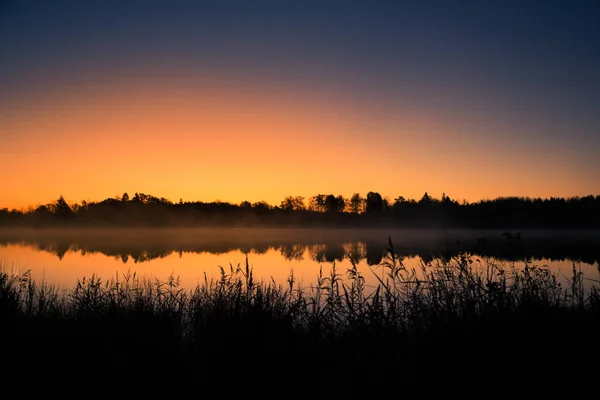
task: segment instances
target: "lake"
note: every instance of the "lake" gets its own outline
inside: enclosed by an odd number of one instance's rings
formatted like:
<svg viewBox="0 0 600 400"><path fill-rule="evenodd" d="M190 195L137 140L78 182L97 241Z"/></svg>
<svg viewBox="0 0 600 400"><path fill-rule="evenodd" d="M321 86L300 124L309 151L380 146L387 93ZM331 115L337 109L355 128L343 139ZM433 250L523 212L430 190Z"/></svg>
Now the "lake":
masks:
<svg viewBox="0 0 600 400"><path fill-rule="evenodd" d="M466 250L475 262L495 261L509 267L523 268L526 259L530 264L549 269L566 282L572 275L573 267L582 272L587 286L597 284L599 279L600 231L513 231L491 230L313 229L41 229L2 228L0 232L0 269L10 273L22 273L29 271L34 280L65 289L73 287L80 279L94 275L106 280L129 273L142 277L164 281L171 275L179 277L182 287L192 290L206 279L219 279L221 266L228 272L230 267L244 266L247 258L256 279L285 285L292 271L297 283L304 287L314 285L320 270L327 276L333 267L344 276L354 261L365 278L367 287L374 287L384 270L379 264L385 258L389 239L407 267L419 269L425 263L450 258Z"/></svg>

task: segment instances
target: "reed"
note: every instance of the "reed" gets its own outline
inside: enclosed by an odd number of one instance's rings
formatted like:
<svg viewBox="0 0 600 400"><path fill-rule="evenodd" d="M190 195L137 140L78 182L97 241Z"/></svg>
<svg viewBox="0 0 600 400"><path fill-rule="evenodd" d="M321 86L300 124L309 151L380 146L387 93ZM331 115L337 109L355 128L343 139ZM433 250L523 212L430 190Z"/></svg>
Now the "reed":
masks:
<svg viewBox="0 0 600 400"><path fill-rule="evenodd" d="M551 271L524 260L523 265L507 264L465 253L450 257L442 255L421 264L419 268L407 268L389 240L386 259L372 271L378 278L377 288L368 288L355 262L343 275L334 265L327 274L321 270L314 286L299 287L292 272L286 284L256 280L247 258L245 264L221 268L218 279L207 279L191 291L184 290L175 275L164 281L141 278L131 271L107 280L97 276L80 279L73 289L64 290L32 280L28 272L17 274L5 270L0 273L0 305L1 337L5 355L12 357L14 368L31 371L30 365L52 359L73 374L94 370L93 380L134 371L147 377L178 379L189 386L218 383L231 392L263 382L267 376L270 382L294 381L299 384L295 394L323 398L350 398L398 389L399 385L422 385L433 381L446 388L466 379L482 383L509 370L537 380L548 365L575 364L600 355L594 347L580 354L576 344L593 344L600 333L600 295L595 285L589 286L574 264L569 284L563 286ZM505 357L515 358L507 365Z"/></svg>

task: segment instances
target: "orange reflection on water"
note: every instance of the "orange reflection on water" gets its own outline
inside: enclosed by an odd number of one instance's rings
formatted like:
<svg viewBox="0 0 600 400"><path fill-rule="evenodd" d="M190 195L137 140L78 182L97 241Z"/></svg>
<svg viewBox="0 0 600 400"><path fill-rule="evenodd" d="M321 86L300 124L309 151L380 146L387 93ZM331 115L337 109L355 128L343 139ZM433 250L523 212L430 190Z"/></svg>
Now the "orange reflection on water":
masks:
<svg viewBox="0 0 600 400"><path fill-rule="evenodd" d="M272 248L264 252L251 251L247 254L237 250L219 254L207 252L174 252L166 256L142 262L135 262L131 257L125 261L119 257L110 257L101 253L69 250L61 258L53 253L36 249L30 246L10 244L0 246L0 268L5 272L21 274L29 271L34 281L54 285L59 288L68 289L74 287L78 280L95 276L100 278L104 281L117 278L121 279L129 273L135 273L136 277L154 280L165 281L171 276L178 277L182 288L190 290L202 285L206 277L209 281L220 278L220 266L227 274L239 267L245 270L246 256L255 281L273 282L287 287L292 271L295 284L304 287L315 285L321 269L324 277L329 277L333 262L318 262L310 259L309 249L304 249L303 254L296 259L286 259L280 251ZM336 272L346 276L347 269L351 267L350 261L346 259L335 262ZM375 284L375 278L364 261L358 264L370 284Z"/></svg>
<svg viewBox="0 0 600 400"><path fill-rule="evenodd" d="M310 287L317 284L317 278L322 271L322 278L330 278L333 266L341 279L347 281L347 272L352 266L351 261L346 257L332 261L322 261L318 258L319 246L307 247L299 247L293 251L293 257L286 256L281 249L271 248L260 252L252 250L246 253L236 250L221 253L201 252L173 252L165 256L139 262L134 261L131 257L108 256L99 252L88 252L70 249L61 256L51 252L37 249L32 246L17 244L0 245L0 270L10 273L22 274L28 270L35 282L53 285L58 288L67 290L74 287L80 279L94 276L101 278L103 282L117 278L121 281L126 275L135 273L136 277L155 281L166 282L170 276L178 277L181 287L187 290L192 290L204 284L204 280L219 280L222 266L226 274L239 267L245 270L246 258L253 273L254 280L288 287L288 280L292 271L296 288L300 287L309 291ZM534 260L531 265L547 269L556 274L558 281L567 284L573 276L573 266L585 276L584 283L587 287L599 283L600 275L597 266L581 262L540 260ZM385 281L387 270L381 266L369 264L363 259L356 263L358 271L363 275L367 292L379 284L378 277ZM402 258L403 265L409 270L414 268L418 277L423 278L423 261L419 256ZM521 269L525 266L523 262L505 262L492 260L509 272L512 268ZM485 267L485 260L474 257L474 262Z"/></svg>

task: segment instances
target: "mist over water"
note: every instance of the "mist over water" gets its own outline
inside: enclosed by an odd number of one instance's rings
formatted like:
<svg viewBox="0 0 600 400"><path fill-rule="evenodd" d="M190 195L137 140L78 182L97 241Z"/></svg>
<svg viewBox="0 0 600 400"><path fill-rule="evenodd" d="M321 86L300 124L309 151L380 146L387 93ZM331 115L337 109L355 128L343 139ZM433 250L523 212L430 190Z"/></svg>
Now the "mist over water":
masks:
<svg viewBox="0 0 600 400"><path fill-rule="evenodd" d="M154 279L165 280L171 275L180 278L182 286L192 289L206 279L218 278L221 266L227 271L247 262L253 269L255 278L286 285L292 271L298 283L312 285L321 271L328 276L333 266L343 277L354 261L365 277L368 285L378 284L375 275L383 271L378 265L385 259L391 241L395 253L401 257L407 268L419 268L424 264L448 261L465 253L472 256L475 262L491 260L518 267L528 263L550 269L561 277L567 278L575 266L592 282L599 279L598 268L600 257L600 231L526 231L510 232L498 230L378 229L166 229L4 229L0 230L0 268L17 273L30 272L33 278L68 289L80 279L94 274L106 280L132 273Z"/></svg>

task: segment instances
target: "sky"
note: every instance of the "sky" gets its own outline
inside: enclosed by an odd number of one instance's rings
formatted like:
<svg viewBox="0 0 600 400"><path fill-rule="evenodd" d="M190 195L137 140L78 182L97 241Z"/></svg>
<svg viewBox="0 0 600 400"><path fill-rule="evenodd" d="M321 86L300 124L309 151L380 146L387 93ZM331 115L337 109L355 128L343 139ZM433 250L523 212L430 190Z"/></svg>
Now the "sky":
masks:
<svg viewBox="0 0 600 400"><path fill-rule="evenodd" d="M572 197L600 193L600 1L398 1L238 1L230 0L208 1L70 1L0 0L0 207L23 209L55 201L61 194L68 202L97 201L135 191L178 201L265 201L276 206L287 196L310 196L321 193L348 196L376 191L385 197L421 198L424 193L472 202L506 196L543 197Z"/></svg>

